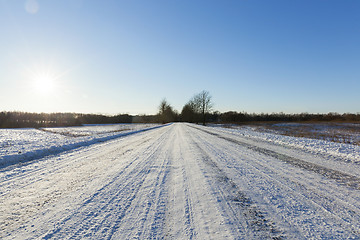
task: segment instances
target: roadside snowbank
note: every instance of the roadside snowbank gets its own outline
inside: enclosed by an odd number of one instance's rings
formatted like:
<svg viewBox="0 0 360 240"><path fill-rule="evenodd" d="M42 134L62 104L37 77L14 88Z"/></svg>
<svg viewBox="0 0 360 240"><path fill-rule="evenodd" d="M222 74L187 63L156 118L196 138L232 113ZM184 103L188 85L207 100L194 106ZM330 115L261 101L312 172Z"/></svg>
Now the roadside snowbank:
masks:
<svg viewBox="0 0 360 240"><path fill-rule="evenodd" d="M49 128L34 129L30 128L26 129L0 129L0 168L21 162L26 162L77 148L91 145L97 143L106 141L142 131L145 131L160 127L162 125L154 124L113 124L109 125L88 125L81 127L71 127Z"/></svg>
<svg viewBox="0 0 360 240"><path fill-rule="evenodd" d="M360 146L349 144L331 142L331 141L322 140L306 138L302 138L287 136L271 133L262 132L256 131L256 128L250 126L246 126L231 128L225 128L221 125L211 125L220 131L242 136L248 138L261 140L281 145L304 150L309 151L316 154L325 154L340 158L344 161L356 163L360 163Z"/></svg>

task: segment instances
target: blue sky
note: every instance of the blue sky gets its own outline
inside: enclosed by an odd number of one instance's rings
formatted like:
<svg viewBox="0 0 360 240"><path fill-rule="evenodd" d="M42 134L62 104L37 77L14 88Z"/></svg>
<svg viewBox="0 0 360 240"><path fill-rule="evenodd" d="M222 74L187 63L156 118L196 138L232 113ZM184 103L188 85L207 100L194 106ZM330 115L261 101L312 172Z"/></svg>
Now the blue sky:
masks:
<svg viewBox="0 0 360 240"><path fill-rule="evenodd" d="M214 110L225 111L268 112L280 112L295 113L360 112L360 1L354 0L340 1L312 0L264 0L208 1L202 0L132 1L68 0L56 1L34 0L0 0L0 111L58 112L154 114L163 97L179 112L185 103L196 93L206 89L213 96Z"/></svg>

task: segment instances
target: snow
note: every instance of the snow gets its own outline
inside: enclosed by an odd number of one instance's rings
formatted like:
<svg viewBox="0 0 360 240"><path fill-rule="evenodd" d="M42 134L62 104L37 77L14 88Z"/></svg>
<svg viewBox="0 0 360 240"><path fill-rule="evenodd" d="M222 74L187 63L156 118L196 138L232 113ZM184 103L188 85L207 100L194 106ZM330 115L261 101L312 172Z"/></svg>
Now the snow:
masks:
<svg viewBox="0 0 360 240"><path fill-rule="evenodd" d="M105 124L101 125L89 125L78 127L41 128L37 129L27 128L29 129L0 129L0 167L41 158L46 156L55 154L96 143L105 141L152 128L159 126L156 124Z"/></svg>
<svg viewBox="0 0 360 240"><path fill-rule="evenodd" d="M322 140L306 138L300 138L288 136L281 135L273 133L261 132L258 131L253 127L230 128L216 127L216 125L212 126L216 128L222 132L230 133L236 135L260 140L277 144L288 147L291 147L303 150L309 151L315 154L324 154L330 156L337 157L345 161L350 161L356 163L360 163L360 146L349 144L331 142L331 141ZM290 124L286 124L287 127Z"/></svg>
<svg viewBox="0 0 360 240"><path fill-rule="evenodd" d="M217 127L207 127L191 124L175 123L164 126L152 126L146 131L137 130L131 134L118 136L126 132L107 133L98 126L86 126L82 128L61 128L45 132L33 129L5 130L18 148L24 147L29 152L36 141L21 139L19 135L23 130L32 139L53 136L54 141L45 146L60 145L63 138L80 142L82 147L74 148L21 164L3 168L0 172L0 238L5 239L360 239L360 177L359 152L349 144L340 144L342 150L336 150L329 142L300 139L260 132L250 128L233 129ZM98 141L91 143L81 143L84 139ZM112 137L101 142L97 140L106 137Z"/></svg>

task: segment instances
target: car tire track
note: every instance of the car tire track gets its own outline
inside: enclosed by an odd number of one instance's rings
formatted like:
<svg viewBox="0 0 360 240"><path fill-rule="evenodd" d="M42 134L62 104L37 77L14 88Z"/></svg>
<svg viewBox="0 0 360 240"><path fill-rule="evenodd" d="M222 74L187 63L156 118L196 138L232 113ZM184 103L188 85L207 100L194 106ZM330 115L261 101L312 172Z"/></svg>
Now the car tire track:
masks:
<svg viewBox="0 0 360 240"><path fill-rule="evenodd" d="M196 147L201 153L203 157L202 159L206 173L206 175L210 175L209 182L214 192L218 192L215 195L219 196L218 201L224 206L222 207L228 218L231 219L232 224L238 228L237 231L240 233L246 230L245 235L247 239L284 239L286 235L280 228L275 225L275 223L266 218L264 212L256 206L255 202L243 192L241 190L233 180L229 178L225 172L218 166L216 162L212 160L210 155L197 143L196 139L192 138Z"/></svg>
<svg viewBox="0 0 360 240"><path fill-rule="evenodd" d="M278 187L289 193L288 197L288 201L292 198L294 199L294 203L298 202L300 208L303 203L311 204L321 212L323 216L327 215L329 220L333 221L332 223L328 222L330 225L333 224L348 230L351 234L353 236L360 234L360 228L354 225L353 226L353 221L359 221L355 213L359 211L359 204L353 205L357 201L352 199L353 203L344 202L336 197L328 195L328 192L321 192L316 189L309 189L309 187L291 179L279 177L279 172L282 169L276 169L275 167L268 163L255 160L256 158L252 161L241 160L245 166L240 167L239 171L227 158L226 160L226 165L230 164L231 171L239 173L232 173L239 176L244 174L243 169L253 169L257 172L256 175L261 176L267 182L261 183L261 186L271 186L271 181ZM217 152L219 151L219 147L213 145L209 142L203 141L202 144L207 147L203 150L208 153ZM264 167L271 170L272 174L277 174L274 176L268 175L269 173L264 173ZM232 143L238 145L242 148L253 149L246 146L244 146L233 141L229 141ZM234 158L234 160L239 157L230 155L229 158ZM343 211L331 211L337 209L335 208L343 209ZM253 185L255 183L247 182L249 186ZM265 155L272 158L277 159L273 156ZM207 130L204 134L210 134ZM262 156L262 152L256 152ZM217 137L214 133L210 135ZM217 158L221 159L221 155ZM328 201L324 201L324 199L328 199ZM300 180L305 183L306 181ZM230 144L228 148L231 148ZM259 187L255 187L256 190ZM307 195L304 195L305 191ZM242 178L246 181L248 180Z"/></svg>

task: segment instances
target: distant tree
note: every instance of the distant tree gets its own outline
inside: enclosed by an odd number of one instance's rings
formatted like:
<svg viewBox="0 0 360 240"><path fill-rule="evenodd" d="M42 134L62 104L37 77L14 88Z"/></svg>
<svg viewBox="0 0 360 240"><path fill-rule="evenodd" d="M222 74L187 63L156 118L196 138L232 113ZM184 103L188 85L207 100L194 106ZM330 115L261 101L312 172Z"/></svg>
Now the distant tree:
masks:
<svg viewBox="0 0 360 240"><path fill-rule="evenodd" d="M163 99L160 104L159 106L159 110L158 114L159 118L159 121L164 124L165 123L176 121L177 117L177 113L173 110L172 106L165 100L167 99Z"/></svg>
<svg viewBox="0 0 360 240"><path fill-rule="evenodd" d="M221 113L217 113L215 117L215 115L211 115L210 112L212 109L213 105L212 98L208 91L203 91L198 94L194 95L184 106L181 113L181 121L198 123L202 122L204 126L209 116L215 122L220 114Z"/></svg>
<svg viewBox="0 0 360 240"><path fill-rule="evenodd" d="M201 114L203 126L204 125L206 124L206 115L209 114L213 107L212 97L211 96L209 92L205 90L194 96L193 100L195 104L194 104L197 109L197 112Z"/></svg>
<svg viewBox="0 0 360 240"><path fill-rule="evenodd" d="M198 118L198 115L196 111L197 111L195 107L194 106L193 102L190 101L186 104L185 104L181 112L181 121L186 122L190 122L194 123L197 122Z"/></svg>

